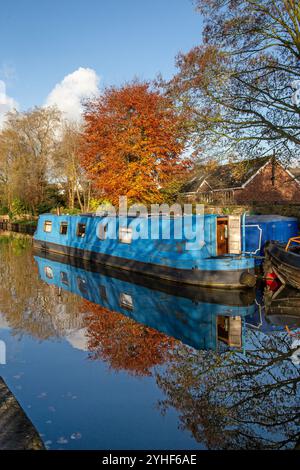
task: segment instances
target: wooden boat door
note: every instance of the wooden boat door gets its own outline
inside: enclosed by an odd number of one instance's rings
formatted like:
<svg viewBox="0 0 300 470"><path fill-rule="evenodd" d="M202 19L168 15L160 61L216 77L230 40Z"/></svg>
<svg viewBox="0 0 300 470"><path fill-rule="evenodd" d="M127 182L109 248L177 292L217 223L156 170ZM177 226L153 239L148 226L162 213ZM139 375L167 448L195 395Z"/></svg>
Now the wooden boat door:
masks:
<svg viewBox="0 0 300 470"><path fill-rule="evenodd" d="M233 316L235 317L227 316L217 316L217 333L218 341L221 341L231 347L242 348L242 321L241 316Z"/></svg>
<svg viewBox="0 0 300 470"><path fill-rule="evenodd" d="M228 218L228 252L231 254L240 254L241 252L241 216L239 215L229 215Z"/></svg>

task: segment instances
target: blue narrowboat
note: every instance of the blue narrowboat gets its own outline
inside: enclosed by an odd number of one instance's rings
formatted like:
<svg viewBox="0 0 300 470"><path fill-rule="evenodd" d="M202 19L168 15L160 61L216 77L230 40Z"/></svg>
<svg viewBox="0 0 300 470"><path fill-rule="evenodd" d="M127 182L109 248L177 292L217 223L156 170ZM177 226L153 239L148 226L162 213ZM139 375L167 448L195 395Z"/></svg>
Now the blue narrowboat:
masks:
<svg viewBox="0 0 300 470"><path fill-rule="evenodd" d="M210 214L203 216L186 216L129 217L124 221L121 216L111 217L89 214L83 214L75 216L44 214L39 217L38 225L34 238L34 246L46 252L52 252L83 259L93 262L178 283L223 288L253 287L255 283L255 262L252 256L242 253L244 232L241 227L241 216L220 217ZM180 224L185 227L179 238L175 231ZM141 236L133 236L138 232Z"/></svg>
<svg viewBox="0 0 300 470"><path fill-rule="evenodd" d="M148 277L138 276L133 280L132 274L126 272L93 265L80 259L73 259L50 253L47 257L35 256L40 278L49 285L57 287L59 296L63 296L63 291L68 291L109 310L120 313L125 316L167 335L175 338L196 349L219 350L229 347L242 348L246 322L246 317L252 316L255 311L255 295L253 290L240 290L210 289L187 285L185 289L178 289L176 285L168 283L156 283ZM83 318L83 327L88 326Z"/></svg>

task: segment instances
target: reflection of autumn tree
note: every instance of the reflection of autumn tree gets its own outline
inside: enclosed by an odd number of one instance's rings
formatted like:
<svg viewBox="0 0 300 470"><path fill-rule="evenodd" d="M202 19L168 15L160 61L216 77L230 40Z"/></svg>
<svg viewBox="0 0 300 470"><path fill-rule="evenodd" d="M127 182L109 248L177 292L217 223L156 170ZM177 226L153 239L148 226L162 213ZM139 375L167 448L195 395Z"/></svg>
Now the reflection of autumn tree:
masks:
<svg viewBox="0 0 300 470"><path fill-rule="evenodd" d="M39 278L37 267L33 260L31 247L32 243L31 239L23 236L0 236L0 297L1 313L17 335L25 332L39 339L64 336L67 331L77 325L74 306L78 303L77 297L66 292L62 294L64 301L59 297L57 288L43 283Z"/></svg>
<svg viewBox="0 0 300 470"><path fill-rule="evenodd" d="M151 375L151 367L162 364L168 359L169 352L175 344L175 340L155 330L137 322L121 314L109 310L101 306L84 301L82 309L87 313L85 321L87 326L88 344L92 359L100 359L106 361L114 370L125 370L135 375Z"/></svg>
<svg viewBox="0 0 300 470"><path fill-rule="evenodd" d="M259 332L249 332L250 349L246 355L236 352L229 352L220 356L213 352L195 351L183 346L175 350L166 372L157 375L158 384L166 394L166 399L159 404L163 413L172 406L179 411L182 428L189 430L197 441L202 442L210 449L278 449L295 447L300 438L299 366L294 365L290 358L293 352L290 346L290 338L283 333L266 336Z"/></svg>

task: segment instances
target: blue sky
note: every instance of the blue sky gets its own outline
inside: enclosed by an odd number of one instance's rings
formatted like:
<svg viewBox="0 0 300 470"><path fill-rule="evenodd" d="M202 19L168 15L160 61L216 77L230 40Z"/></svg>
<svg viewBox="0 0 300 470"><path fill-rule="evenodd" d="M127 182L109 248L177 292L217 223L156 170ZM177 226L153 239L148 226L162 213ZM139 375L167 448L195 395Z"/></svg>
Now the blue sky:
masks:
<svg viewBox="0 0 300 470"><path fill-rule="evenodd" d="M143 79L152 79L160 72L166 77L170 77L174 72L174 58L179 50L186 51L201 41L201 16L195 12L192 0L2 0L0 12L0 80L6 84L6 93L18 103L20 109L26 109L36 105L42 105L53 88L69 74L76 71L79 67L93 69L100 78L100 86L122 83L136 76Z"/></svg>

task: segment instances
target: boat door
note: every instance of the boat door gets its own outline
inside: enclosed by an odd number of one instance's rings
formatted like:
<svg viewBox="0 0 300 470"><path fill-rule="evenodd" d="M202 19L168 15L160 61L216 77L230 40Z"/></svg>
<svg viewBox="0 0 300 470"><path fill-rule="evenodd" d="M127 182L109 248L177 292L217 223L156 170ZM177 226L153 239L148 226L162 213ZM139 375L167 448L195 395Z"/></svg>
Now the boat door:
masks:
<svg viewBox="0 0 300 470"><path fill-rule="evenodd" d="M239 215L232 215L228 216L228 252L231 254L240 254L241 252L241 216Z"/></svg>
<svg viewBox="0 0 300 470"><path fill-rule="evenodd" d="M228 252L228 218L226 217L222 217L217 219L217 255L221 255L229 253Z"/></svg>
<svg viewBox="0 0 300 470"><path fill-rule="evenodd" d="M241 219L240 215L231 215L227 217L219 217L217 220L217 255L232 254L241 254Z"/></svg>
<svg viewBox="0 0 300 470"><path fill-rule="evenodd" d="M241 316L217 316L217 332L218 340L221 341L231 347L242 348L242 321Z"/></svg>

